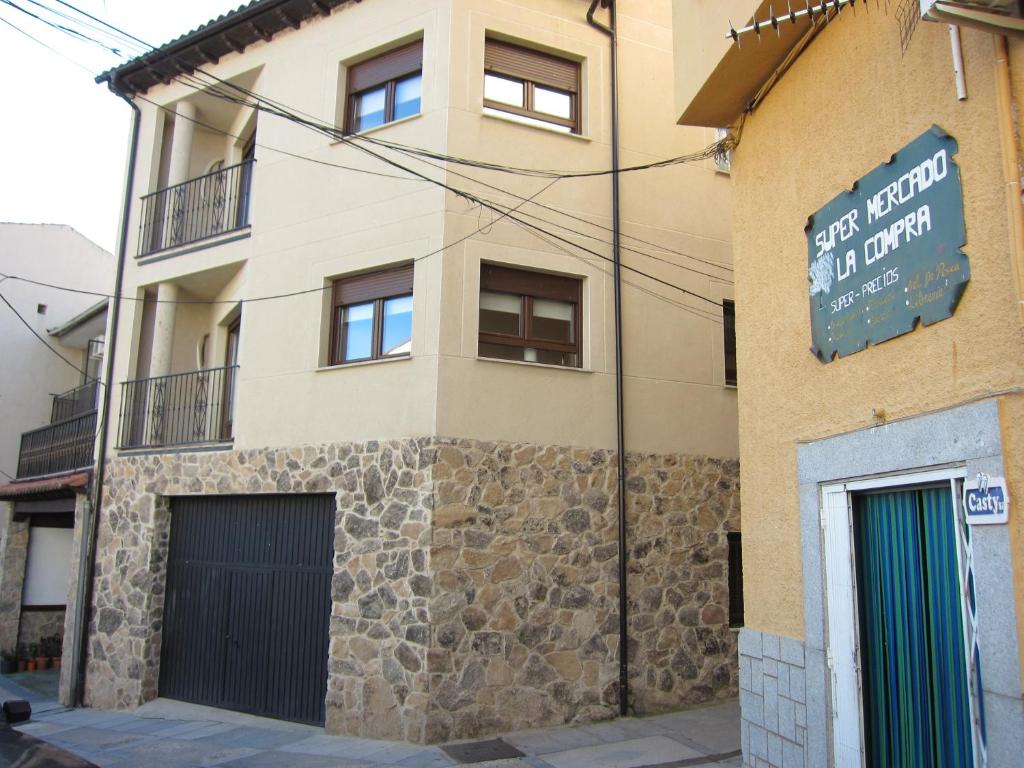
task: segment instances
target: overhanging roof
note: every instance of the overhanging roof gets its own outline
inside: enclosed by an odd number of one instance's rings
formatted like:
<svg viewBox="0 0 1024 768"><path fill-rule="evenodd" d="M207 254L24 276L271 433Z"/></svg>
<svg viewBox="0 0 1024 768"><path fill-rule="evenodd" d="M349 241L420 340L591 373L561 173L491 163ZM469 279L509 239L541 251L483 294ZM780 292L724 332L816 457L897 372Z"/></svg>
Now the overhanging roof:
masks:
<svg viewBox="0 0 1024 768"><path fill-rule="evenodd" d="M84 349L89 340L103 334L106 326L106 316L109 300L104 299L66 322L48 331L50 335L60 339L67 346Z"/></svg>
<svg viewBox="0 0 1024 768"><path fill-rule="evenodd" d="M0 501L8 501L49 498L69 492L83 493L89 484L90 472L78 472L41 479L0 484Z"/></svg>
<svg viewBox="0 0 1024 768"><path fill-rule="evenodd" d="M203 65L215 63L224 55L243 52L249 45L259 41L269 41L277 33L289 28L298 29L302 22L317 16L329 16L333 9L351 0L254 0L150 52L103 73L96 78L97 83L110 82L120 92L129 96L144 92L156 84L168 83L178 75L190 74Z"/></svg>
<svg viewBox="0 0 1024 768"><path fill-rule="evenodd" d="M715 127L729 126L745 110L761 88L784 61L789 53L811 29L811 21L805 16L792 21L779 19L778 32L767 24L760 35L749 34L742 36L739 42L731 45L679 119L678 124ZM754 19L763 21L771 16L771 5L778 12L778 3L762 0L748 24L752 24ZM724 37L730 31L724 18L721 33Z"/></svg>

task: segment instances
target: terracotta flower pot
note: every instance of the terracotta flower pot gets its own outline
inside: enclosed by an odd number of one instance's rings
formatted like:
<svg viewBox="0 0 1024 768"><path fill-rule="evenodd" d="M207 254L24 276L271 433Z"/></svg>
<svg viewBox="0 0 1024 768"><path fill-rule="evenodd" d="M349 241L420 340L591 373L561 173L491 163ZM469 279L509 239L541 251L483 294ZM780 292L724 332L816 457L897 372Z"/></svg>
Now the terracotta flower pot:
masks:
<svg viewBox="0 0 1024 768"><path fill-rule="evenodd" d="M18 672L22 672L27 671L27 659L19 659L17 663L17 668Z"/></svg>
<svg viewBox="0 0 1024 768"><path fill-rule="evenodd" d="M51 659L51 668L59 670L62 664L62 657L58 656Z"/></svg>
<svg viewBox="0 0 1024 768"><path fill-rule="evenodd" d="M47 668L48 660L47 656L38 656L35 660L37 670L44 670Z"/></svg>
<svg viewBox="0 0 1024 768"><path fill-rule="evenodd" d="M36 662L33 658L26 661L26 671L30 672L34 672L36 669Z"/></svg>

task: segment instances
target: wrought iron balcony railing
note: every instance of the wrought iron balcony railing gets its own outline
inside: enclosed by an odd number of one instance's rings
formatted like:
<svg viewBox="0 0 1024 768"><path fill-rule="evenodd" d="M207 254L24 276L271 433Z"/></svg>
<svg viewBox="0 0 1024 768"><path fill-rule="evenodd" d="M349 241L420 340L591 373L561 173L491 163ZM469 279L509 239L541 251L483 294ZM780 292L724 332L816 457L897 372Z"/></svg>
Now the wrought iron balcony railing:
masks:
<svg viewBox="0 0 1024 768"><path fill-rule="evenodd" d="M51 416L51 424L75 417L97 409L98 405L98 394L99 382L94 380L86 384L53 397Z"/></svg>
<svg viewBox="0 0 1024 768"><path fill-rule="evenodd" d="M218 170L142 197L142 213L138 255L142 256L243 228L249 224L250 190L254 160L248 160L239 164Z"/></svg>
<svg viewBox="0 0 1024 768"><path fill-rule="evenodd" d="M83 469L92 466L97 423L97 411L94 409L22 434L17 473L17 479L36 477Z"/></svg>
<svg viewBox="0 0 1024 768"><path fill-rule="evenodd" d="M229 440L233 438L233 410L237 366L232 366L123 382L122 387L120 413L119 448L169 447Z"/></svg>

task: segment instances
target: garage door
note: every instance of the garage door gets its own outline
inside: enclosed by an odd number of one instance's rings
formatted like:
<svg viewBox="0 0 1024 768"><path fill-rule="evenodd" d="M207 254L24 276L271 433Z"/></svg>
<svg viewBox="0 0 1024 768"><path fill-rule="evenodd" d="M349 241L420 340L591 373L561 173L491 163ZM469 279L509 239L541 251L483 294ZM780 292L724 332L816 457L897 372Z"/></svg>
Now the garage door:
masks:
<svg viewBox="0 0 1024 768"><path fill-rule="evenodd" d="M324 724L335 516L334 495L251 495L173 498L160 676L160 696L299 722Z"/></svg>

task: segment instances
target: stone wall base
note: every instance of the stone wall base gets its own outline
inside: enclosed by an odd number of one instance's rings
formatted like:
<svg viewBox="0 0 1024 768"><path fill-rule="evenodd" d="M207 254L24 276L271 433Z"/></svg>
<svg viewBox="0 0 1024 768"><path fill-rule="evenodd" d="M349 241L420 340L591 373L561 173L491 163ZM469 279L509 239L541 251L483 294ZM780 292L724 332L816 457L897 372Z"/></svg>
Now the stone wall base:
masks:
<svg viewBox="0 0 1024 768"><path fill-rule="evenodd" d="M439 438L420 438L278 449L124 456L110 461L100 526L96 589L89 648L87 703L104 708L133 708L157 695L166 557L171 530L170 499L174 496L264 493L335 493L337 505L326 728L329 733L426 743L478 737L518 729L606 719L616 716L618 693L618 553L616 454L600 449ZM734 633L728 629L727 532L739 529L738 462L704 456L629 455L628 537L631 707L640 715L737 695Z"/></svg>

